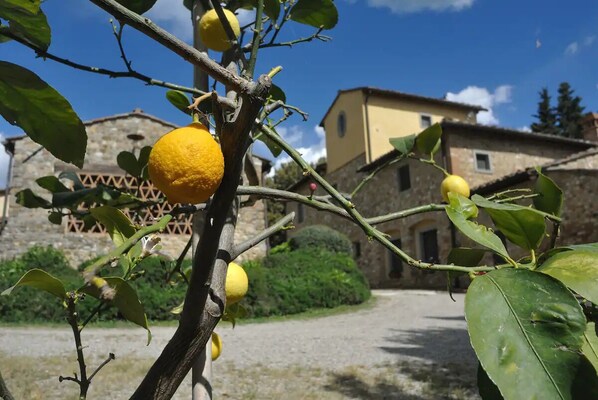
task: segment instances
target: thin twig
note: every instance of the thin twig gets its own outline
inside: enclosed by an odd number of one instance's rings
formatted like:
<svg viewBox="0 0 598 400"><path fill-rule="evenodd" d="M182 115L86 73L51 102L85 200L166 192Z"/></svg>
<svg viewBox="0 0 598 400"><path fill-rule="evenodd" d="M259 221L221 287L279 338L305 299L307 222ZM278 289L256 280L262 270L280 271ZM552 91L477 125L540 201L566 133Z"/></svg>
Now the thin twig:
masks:
<svg viewBox="0 0 598 400"><path fill-rule="evenodd" d="M264 0L258 0L256 8L256 24L253 31L253 36L252 40L251 45L250 55L247 67L246 76L250 78L253 76L256 63L257 59L258 51L260 47L262 26L262 19L264 8Z"/></svg>
<svg viewBox="0 0 598 400"><path fill-rule="evenodd" d="M531 192L532 190L533 189L525 188L516 188L514 189L510 189L496 193L492 194L491 196L487 197L487 200L493 200L496 198L502 197L509 194L513 193L522 192Z"/></svg>
<svg viewBox="0 0 598 400"><path fill-rule="evenodd" d="M323 28L319 28L315 33L309 36L285 42L271 43L266 43L259 46L262 49L266 48L283 47L291 47L297 44L301 43L310 42L315 39L319 40L323 42L328 42L332 40L332 37L320 34ZM249 51L253 49L253 45L244 47L245 51Z"/></svg>
<svg viewBox="0 0 598 400"><path fill-rule="evenodd" d="M293 221L296 213L292 212L279 220L273 225L272 225L255 236L233 247L231 254L231 260L233 260L246 251L255 246L262 241L268 238L274 234L282 230L288 229L288 224Z"/></svg>
<svg viewBox="0 0 598 400"><path fill-rule="evenodd" d="M93 378L103 367L116 358L114 353L109 353L109 355L107 359L102 362L90 376L88 380L88 381L90 384Z"/></svg>
<svg viewBox="0 0 598 400"><path fill-rule="evenodd" d="M168 273L166 280L166 282L170 281L174 273L177 272L180 274L187 284L188 285L189 283L186 276L185 275L181 270L182 262L183 262L185 257L190 249L192 244L192 238L190 238L185 247L177 259L176 263L172 270Z"/></svg>
<svg viewBox="0 0 598 400"><path fill-rule="evenodd" d="M68 379L71 377L64 377L63 380L73 380L79 384L80 392L79 398L83 400L86 397L89 386L89 382L87 375L86 367L81 338L81 336L78 325L78 314L76 308L76 300L77 294L73 292L69 292L66 301L67 305L67 320L72 330L74 337L77 355L77 359L79 366L80 378Z"/></svg>
<svg viewBox="0 0 598 400"><path fill-rule="evenodd" d="M15 400L8 388L3 378L1 372L0 375L0 399L5 400Z"/></svg>

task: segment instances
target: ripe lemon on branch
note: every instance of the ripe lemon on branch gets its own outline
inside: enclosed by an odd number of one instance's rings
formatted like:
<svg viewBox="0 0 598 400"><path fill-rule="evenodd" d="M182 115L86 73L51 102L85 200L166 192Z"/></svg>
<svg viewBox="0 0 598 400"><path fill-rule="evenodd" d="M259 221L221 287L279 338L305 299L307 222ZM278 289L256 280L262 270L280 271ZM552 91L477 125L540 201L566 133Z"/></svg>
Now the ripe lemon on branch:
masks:
<svg viewBox="0 0 598 400"><path fill-rule="evenodd" d="M214 361L220 356L222 348L222 341L220 337L217 333L213 332L211 336L212 353L211 358L212 356L212 361Z"/></svg>
<svg viewBox="0 0 598 400"><path fill-rule="evenodd" d="M226 301L228 305L233 304L239 301L244 297L248 290L248 278L246 273L242 267L235 263L231 262L228 266L225 285Z"/></svg>
<svg viewBox="0 0 598 400"><path fill-rule="evenodd" d="M456 175L449 175L441 182L441 195L445 202L449 203L448 193L450 192L457 193L465 197L470 197L470 189L467 181L460 176Z"/></svg>
<svg viewBox="0 0 598 400"><path fill-rule="evenodd" d="M229 49L232 45L227 35L223 25L214 9L211 9L202 16L199 22L199 31L202 42L210 49L216 51L223 52ZM240 27L239 22L234 13L226 9L222 9L234 33L236 38L238 38L240 34Z"/></svg>
<svg viewBox="0 0 598 400"><path fill-rule="evenodd" d="M218 188L222 180L224 172L224 159L220 147L203 124L196 122L184 127L176 129L162 136L155 144L150 153L148 164L148 171L151 180L156 187L163 192L171 203L188 203L195 204L204 202L212 196Z"/></svg>

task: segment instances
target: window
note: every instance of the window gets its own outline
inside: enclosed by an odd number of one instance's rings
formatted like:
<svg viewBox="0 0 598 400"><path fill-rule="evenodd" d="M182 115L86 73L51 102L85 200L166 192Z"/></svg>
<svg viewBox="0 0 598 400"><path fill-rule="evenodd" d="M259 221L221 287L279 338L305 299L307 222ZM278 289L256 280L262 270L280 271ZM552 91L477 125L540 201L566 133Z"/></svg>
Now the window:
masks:
<svg viewBox="0 0 598 400"><path fill-rule="evenodd" d="M429 115L422 115L424 114L420 115L420 125L422 129L424 129L430 127L432 124L432 117Z"/></svg>
<svg viewBox="0 0 598 400"><path fill-rule="evenodd" d="M478 151L474 151L474 154L475 170L479 172L492 172L490 157L490 154L486 152Z"/></svg>
<svg viewBox="0 0 598 400"><path fill-rule="evenodd" d="M337 132L339 136L341 138L345 136L347 126L346 115L344 111L341 111L338 116L337 121Z"/></svg>
<svg viewBox="0 0 598 400"><path fill-rule="evenodd" d="M149 181L145 181L139 187L135 178L128 175L100 173L98 172L78 172L77 176L83 185L87 188L93 188L101 185L109 187L114 187L137 194L144 200L156 201L156 203L148 208L146 212L138 214L134 218L134 213L125 208L123 212L133 221L137 224L146 225L151 225L158 219L169 213L174 209L174 205L166 201L158 202L162 195ZM84 220L75 218L72 215L68 217L66 228L67 232L86 233L105 233L106 231L104 227L98 223L91 222L86 224ZM169 222L164 231L167 234L177 234L188 235L192 233L192 215L181 214ZM92 205L90 204L80 204L79 210L86 210Z"/></svg>
<svg viewBox="0 0 598 400"><path fill-rule="evenodd" d="M388 250L389 268L389 278L396 279L400 279L402 275L403 269L403 264L401 259L397 255L393 253ZM397 237L397 239L390 240L392 244L401 249L401 239Z"/></svg>
<svg viewBox="0 0 598 400"><path fill-rule="evenodd" d="M411 186L410 182L410 178L409 165L406 165L399 167L397 171L398 177L398 184L399 190L400 192L408 190Z"/></svg>
<svg viewBox="0 0 598 400"><path fill-rule="evenodd" d="M359 258L361 255L361 243L358 241L354 242L353 243L353 252L354 258Z"/></svg>
<svg viewBox="0 0 598 400"><path fill-rule="evenodd" d="M299 203L298 202L297 209L297 214L298 222L301 223L303 222L305 217L304 213L304 209L303 204Z"/></svg>
<svg viewBox="0 0 598 400"><path fill-rule="evenodd" d="M420 251L421 257L424 262L433 263L439 262L439 252L437 238L437 229L429 229L431 230L424 231L420 233Z"/></svg>

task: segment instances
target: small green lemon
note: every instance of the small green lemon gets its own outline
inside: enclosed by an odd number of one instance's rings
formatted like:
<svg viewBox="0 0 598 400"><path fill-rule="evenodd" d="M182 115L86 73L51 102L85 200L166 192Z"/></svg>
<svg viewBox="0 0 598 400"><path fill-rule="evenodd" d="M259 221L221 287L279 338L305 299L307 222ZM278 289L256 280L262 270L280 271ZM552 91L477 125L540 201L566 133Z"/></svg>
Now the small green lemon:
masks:
<svg viewBox="0 0 598 400"><path fill-rule="evenodd" d="M461 177L457 175L449 175L442 181L441 186L441 195L445 202L449 203L448 193L450 192L457 193L465 197L470 197L470 189L468 183Z"/></svg>
<svg viewBox="0 0 598 400"><path fill-rule="evenodd" d="M225 285L226 301L228 305L233 304L239 301L244 297L248 290L248 278L246 273L241 266L231 261L228 266Z"/></svg>
<svg viewBox="0 0 598 400"><path fill-rule="evenodd" d="M211 9L202 16L199 22L199 31L201 39L208 49L221 52L228 50L232 45L220 20L215 10ZM234 13L226 9L222 9L237 39L240 35L240 27L239 22Z"/></svg>

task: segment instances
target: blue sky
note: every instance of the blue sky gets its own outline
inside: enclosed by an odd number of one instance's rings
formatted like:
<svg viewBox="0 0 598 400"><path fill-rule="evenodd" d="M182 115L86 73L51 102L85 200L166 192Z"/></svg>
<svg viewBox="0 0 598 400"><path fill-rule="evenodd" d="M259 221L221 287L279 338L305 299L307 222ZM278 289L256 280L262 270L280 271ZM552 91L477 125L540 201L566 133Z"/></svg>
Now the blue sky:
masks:
<svg viewBox="0 0 598 400"><path fill-rule="evenodd" d="M309 113L309 120L304 123L298 115L286 121L279 131L312 161L325 154L322 131L317 126L338 90L361 86L370 86L479 104L491 110L480 118L481 122L516 128L526 127L532 122L540 89L547 86L555 101L558 84L567 80L582 98L587 111L598 111L598 3L594 0L525 0L335 0L340 14L337 28L327 32L334 40L327 43L317 42L261 51L257 72L264 73L279 64L285 68L274 80L287 93L287 102ZM53 62L36 59L31 51L16 44L0 44L0 59L20 64L34 71L63 94L83 120L127 112L137 108L174 123L185 124L189 119L165 101L163 88L146 86L135 80L113 79L73 70ZM54 33L50 52L81 63L120 70L124 69L109 22L110 16L89 2L78 0L47 0L43 5ZM135 69L152 77L191 86L191 67L179 58L131 29L125 29L124 45ZM191 40L191 20L181 0L160 0L147 15L158 24L187 41ZM295 23L289 23L281 39L287 40L308 35L313 31ZM0 133L5 137L21 133L18 129L1 120ZM0 167L0 186L4 185L5 156ZM269 156L266 149L260 148L258 154Z"/></svg>

